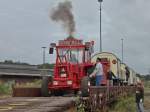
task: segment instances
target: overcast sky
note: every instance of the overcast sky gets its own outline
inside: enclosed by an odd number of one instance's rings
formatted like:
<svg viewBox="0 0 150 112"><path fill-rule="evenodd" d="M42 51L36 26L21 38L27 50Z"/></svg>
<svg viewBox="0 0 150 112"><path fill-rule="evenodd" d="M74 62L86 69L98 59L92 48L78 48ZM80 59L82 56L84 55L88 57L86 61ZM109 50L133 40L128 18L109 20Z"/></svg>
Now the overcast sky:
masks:
<svg viewBox="0 0 150 112"><path fill-rule="evenodd" d="M33 64L38 64L42 63L42 51L41 47L44 46L49 47L50 42L57 42L58 40L66 38L67 34L60 24L58 24L50 20L49 15L52 8L58 4L57 3L65 0L0 0L0 61L7 59L11 59L15 61L27 62ZM150 67L149 59L150 53L150 18L150 13L149 15L150 7L150 0L103 0L102 7L102 31L103 47L103 51L114 52L121 60L121 38L124 38L124 62L126 63L137 72L145 74L149 71ZM91 40L96 40L95 52L98 52L99 48L99 3L95 0L72 0L73 9L73 13L75 18L76 24L76 37L83 39L86 41ZM47 62L54 62L54 56L49 56L47 48L46 59Z"/></svg>

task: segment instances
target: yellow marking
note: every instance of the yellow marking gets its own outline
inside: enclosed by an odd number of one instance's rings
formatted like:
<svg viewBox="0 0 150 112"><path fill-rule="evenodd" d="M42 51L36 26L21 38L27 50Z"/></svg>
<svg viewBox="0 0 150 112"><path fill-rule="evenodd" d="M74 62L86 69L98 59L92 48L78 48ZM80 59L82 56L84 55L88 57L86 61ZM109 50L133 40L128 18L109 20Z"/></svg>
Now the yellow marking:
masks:
<svg viewBox="0 0 150 112"><path fill-rule="evenodd" d="M0 106L0 111L5 111L14 109L12 108L14 107L7 106Z"/></svg>
<svg viewBox="0 0 150 112"><path fill-rule="evenodd" d="M20 102L16 103L8 104L11 106L24 106L30 104L27 102Z"/></svg>
<svg viewBox="0 0 150 112"><path fill-rule="evenodd" d="M39 99L28 99L25 101L37 101L41 99Z"/></svg>

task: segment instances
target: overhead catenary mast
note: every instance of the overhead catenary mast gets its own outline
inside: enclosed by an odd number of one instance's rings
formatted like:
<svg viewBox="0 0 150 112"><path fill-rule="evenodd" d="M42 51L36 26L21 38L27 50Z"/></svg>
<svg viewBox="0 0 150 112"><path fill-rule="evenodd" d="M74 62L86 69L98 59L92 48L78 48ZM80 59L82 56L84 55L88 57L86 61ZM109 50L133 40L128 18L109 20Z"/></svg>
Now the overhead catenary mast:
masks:
<svg viewBox="0 0 150 112"><path fill-rule="evenodd" d="M121 39L122 45L122 64L124 60L124 47L123 49L124 45L124 42L123 44L124 39L123 38Z"/></svg>
<svg viewBox="0 0 150 112"><path fill-rule="evenodd" d="M102 40L101 27L101 12L102 8L101 7L103 0L98 0L98 1L100 4L100 52L102 52Z"/></svg>

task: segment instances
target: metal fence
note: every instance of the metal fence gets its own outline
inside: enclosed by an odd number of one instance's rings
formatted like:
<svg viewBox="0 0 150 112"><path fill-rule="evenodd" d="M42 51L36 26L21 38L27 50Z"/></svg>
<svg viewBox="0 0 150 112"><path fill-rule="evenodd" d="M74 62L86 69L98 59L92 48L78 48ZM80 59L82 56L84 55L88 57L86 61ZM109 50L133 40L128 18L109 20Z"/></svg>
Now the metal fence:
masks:
<svg viewBox="0 0 150 112"><path fill-rule="evenodd" d="M133 86L114 86L110 87L102 86L99 87L93 86L88 90L90 90L89 101L90 108L92 112L96 112L96 110L105 110L106 105L107 105L116 100L120 97L122 97L126 96L130 94L134 94L135 92L135 87Z"/></svg>

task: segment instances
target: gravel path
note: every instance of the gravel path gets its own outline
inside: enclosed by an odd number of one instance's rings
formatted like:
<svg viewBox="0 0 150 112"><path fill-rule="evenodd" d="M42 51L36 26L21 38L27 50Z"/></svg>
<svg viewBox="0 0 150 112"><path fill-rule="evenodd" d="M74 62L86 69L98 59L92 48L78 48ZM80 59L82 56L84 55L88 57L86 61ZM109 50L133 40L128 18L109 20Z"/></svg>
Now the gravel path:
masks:
<svg viewBox="0 0 150 112"><path fill-rule="evenodd" d="M28 98L30 97L26 98L24 97L16 98L15 97L13 98L1 99L0 102L0 112L58 112L58 111L62 112L71 107L72 106L73 106L75 99L74 97L34 97Z"/></svg>

